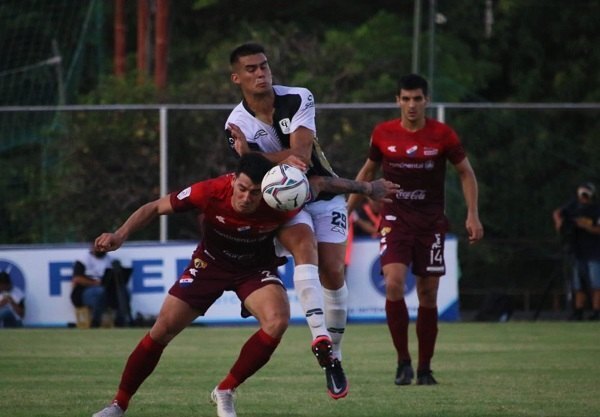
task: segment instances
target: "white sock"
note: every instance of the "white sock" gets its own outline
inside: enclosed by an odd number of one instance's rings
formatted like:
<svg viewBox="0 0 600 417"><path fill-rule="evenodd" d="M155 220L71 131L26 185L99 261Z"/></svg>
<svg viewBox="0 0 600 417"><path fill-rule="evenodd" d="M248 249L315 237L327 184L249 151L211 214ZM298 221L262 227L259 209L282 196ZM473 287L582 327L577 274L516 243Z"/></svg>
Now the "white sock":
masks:
<svg viewBox="0 0 600 417"><path fill-rule="evenodd" d="M310 264L304 264L295 266L293 279L296 293L306 318L313 340L317 337L323 335L330 336L325 325L323 291L320 283L317 266Z"/></svg>
<svg viewBox="0 0 600 417"><path fill-rule="evenodd" d="M327 329L332 339L332 354L341 361L342 359L341 345L346 326L347 320L348 289L345 283L342 287L336 290L330 290L323 288L325 307L325 321L327 325Z"/></svg>

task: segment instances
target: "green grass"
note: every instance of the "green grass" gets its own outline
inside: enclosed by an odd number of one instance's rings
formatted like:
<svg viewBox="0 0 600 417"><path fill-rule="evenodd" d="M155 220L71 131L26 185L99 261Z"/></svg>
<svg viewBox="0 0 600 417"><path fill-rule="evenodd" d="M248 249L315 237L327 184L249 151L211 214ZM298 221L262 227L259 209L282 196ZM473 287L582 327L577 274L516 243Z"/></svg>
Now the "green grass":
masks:
<svg viewBox="0 0 600 417"><path fill-rule="evenodd" d="M394 386L395 358L387 328L380 324L367 325L349 324L344 344L344 366L350 381L350 394L346 399L335 401L326 395L324 377L309 349L309 331L304 325L291 326L269 364L238 389L237 409L240 417L306 416L311 417L377 417L382 416L441 417L554 416L559 417L600 416L600 324L594 323L547 322L511 322L507 323L441 323L436 354L432 364L439 386ZM88 330L66 329L0 330L0 415L9 417L88 416L104 406L113 397L126 358L147 329L110 329ZM256 329L244 327L191 327L177 337L167 349L155 371L142 386L130 404L127 417L183 417L216 416L216 410L207 402L209 392L230 368L243 342ZM416 346L413 322L411 328L411 351L416 362Z"/></svg>

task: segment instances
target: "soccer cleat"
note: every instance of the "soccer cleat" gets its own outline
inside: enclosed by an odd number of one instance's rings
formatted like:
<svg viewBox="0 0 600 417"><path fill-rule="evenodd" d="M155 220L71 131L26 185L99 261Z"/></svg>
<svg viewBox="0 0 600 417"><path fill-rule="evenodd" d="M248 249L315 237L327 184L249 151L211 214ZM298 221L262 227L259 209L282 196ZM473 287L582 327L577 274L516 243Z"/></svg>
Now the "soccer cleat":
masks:
<svg viewBox="0 0 600 417"><path fill-rule="evenodd" d="M331 339L327 336L319 336L312 342L312 350L319 364L325 371L328 394L331 398L336 399L342 398L346 396L348 392L348 385L347 380L340 362L337 358L333 358L332 353L332 344Z"/></svg>
<svg viewBox="0 0 600 417"><path fill-rule="evenodd" d="M326 367L325 370L327 384L328 394L330 397L336 400L345 397L348 393L349 389L349 385L344 372L340 361L336 358L334 358L330 366Z"/></svg>
<svg viewBox="0 0 600 417"><path fill-rule="evenodd" d="M418 371L417 374L417 385L435 385L438 383L437 382L433 376L431 370L424 370L422 371Z"/></svg>
<svg viewBox="0 0 600 417"><path fill-rule="evenodd" d="M91 417L120 417L124 416L124 411L118 406L116 402L108 406L102 410L92 415L94 416Z"/></svg>
<svg viewBox="0 0 600 417"><path fill-rule="evenodd" d="M409 361L398 364L395 381L395 385L410 385L414 376L414 371Z"/></svg>
<svg viewBox="0 0 600 417"><path fill-rule="evenodd" d="M312 343L312 351L316 358L320 366L324 369L330 366L333 360L332 355L332 344L331 339L327 336L318 336Z"/></svg>
<svg viewBox="0 0 600 417"><path fill-rule="evenodd" d="M230 389L224 390L219 390L218 387L215 387L210 396L211 403L217 407L217 413L218 417L237 417L237 415L234 406L234 400L235 394L234 390Z"/></svg>

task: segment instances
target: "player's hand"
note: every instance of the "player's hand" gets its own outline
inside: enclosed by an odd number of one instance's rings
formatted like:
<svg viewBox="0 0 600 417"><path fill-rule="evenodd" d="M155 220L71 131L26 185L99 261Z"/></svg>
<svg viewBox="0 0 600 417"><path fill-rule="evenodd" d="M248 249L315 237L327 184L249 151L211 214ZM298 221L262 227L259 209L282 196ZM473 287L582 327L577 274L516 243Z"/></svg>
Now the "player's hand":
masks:
<svg viewBox="0 0 600 417"><path fill-rule="evenodd" d="M228 127L231 133L231 136L234 141L233 145L236 152L241 156L251 151L250 150L247 140L244 134L241 130L237 125L233 123L228 123Z"/></svg>
<svg viewBox="0 0 600 417"><path fill-rule="evenodd" d="M372 189L369 197L374 200L389 203L393 201L390 197L396 193L400 189L399 185L387 180L382 178L370 182Z"/></svg>
<svg viewBox="0 0 600 417"><path fill-rule="evenodd" d="M303 159L296 155L292 154L279 163L281 164L285 164L296 167L304 172L306 172L308 168L307 164Z"/></svg>
<svg viewBox="0 0 600 417"><path fill-rule="evenodd" d="M466 229L468 233L469 244L477 243L476 242L483 238L484 232L483 227L481 223L477 217L472 216L468 216L466 222Z"/></svg>
<svg viewBox="0 0 600 417"><path fill-rule="evenodd" d="M114 233L104 233L97 237L94 243L94 249L101 252L105 252L117 250L122 244L124 240Z"/></svg>

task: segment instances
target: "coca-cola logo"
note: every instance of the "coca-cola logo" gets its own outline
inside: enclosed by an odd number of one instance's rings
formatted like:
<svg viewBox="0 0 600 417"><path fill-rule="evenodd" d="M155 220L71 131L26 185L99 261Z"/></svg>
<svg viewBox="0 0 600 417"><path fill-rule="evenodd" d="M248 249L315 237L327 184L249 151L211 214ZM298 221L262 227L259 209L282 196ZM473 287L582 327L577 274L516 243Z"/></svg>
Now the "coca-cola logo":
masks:
<svg viewBox="0 0 600 417"><path fill-rule="evenodd" d="M409 191L401 189L396 193L396 198L400 200L424 200L426 197L426 191L421 189L420 189Z"/></svg>

